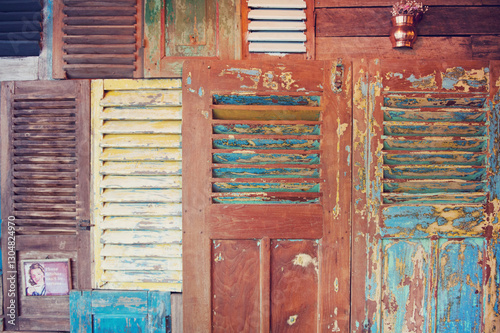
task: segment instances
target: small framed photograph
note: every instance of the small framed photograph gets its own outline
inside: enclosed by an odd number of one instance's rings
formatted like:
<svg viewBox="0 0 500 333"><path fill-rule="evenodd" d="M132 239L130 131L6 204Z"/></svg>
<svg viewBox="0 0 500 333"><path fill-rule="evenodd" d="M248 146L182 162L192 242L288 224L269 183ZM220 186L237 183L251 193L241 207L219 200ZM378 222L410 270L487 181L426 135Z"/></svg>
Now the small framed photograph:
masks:
<svg viewBox="0 0 500 333"><path fill-rule="evenodd" d="M24 296L56 296L69 295L71 288L71 280L70 259L42 259L38 260L21 260L22 270Z"/></svg>

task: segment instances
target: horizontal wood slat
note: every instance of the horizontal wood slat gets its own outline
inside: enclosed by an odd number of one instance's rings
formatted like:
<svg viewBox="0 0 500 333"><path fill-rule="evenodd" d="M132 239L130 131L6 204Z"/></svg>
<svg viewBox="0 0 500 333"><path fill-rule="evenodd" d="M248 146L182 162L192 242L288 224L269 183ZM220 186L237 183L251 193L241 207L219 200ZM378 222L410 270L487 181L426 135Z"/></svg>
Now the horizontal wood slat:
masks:
<svg viewBox="0 0 500 333"><path fill-rule="evenodd" d="M142 8L139 0L134 1L66 1L57 5L54 11L54 44L53 54L54 78L129 78L139 75L143 70L136 64L140 56L138 49L141 44L141 28Z"/></svg>

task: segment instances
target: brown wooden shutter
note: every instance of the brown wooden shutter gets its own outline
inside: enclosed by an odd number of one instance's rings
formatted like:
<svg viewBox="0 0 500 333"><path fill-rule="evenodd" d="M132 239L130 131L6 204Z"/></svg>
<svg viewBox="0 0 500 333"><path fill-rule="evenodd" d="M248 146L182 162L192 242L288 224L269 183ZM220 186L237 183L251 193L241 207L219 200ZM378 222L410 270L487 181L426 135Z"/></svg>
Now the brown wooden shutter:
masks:
<svg viewBox="0 0 500 333"><path fill-rule="evenodd" d="M53 78L129 78L142 76L142 64L140 51L142 38L141 26L142 8L141 0L119 0L89 1L67 0L54 0L53 53Z"/></svg>
<svg viewBox="0 0 500 333"><path fill-rule="evenodd" d="M10 329L55 331L69 330L69 296L26 296L22 281L21 260L70 259L72 275L72 289L90 288L90 233L85 225L89 223L89 127L90 123L89 110L89 81L58 82L52 81L27 81L23 82L7 82L2 85L1 133L2 221L2 246L4 277L4 306L4 313L16 315L6 318L6 327ZM13 310L8 307L12 304L16 305ZM15 221L15 226L6 222Z"/></svg>
<svg viewBox="0 0 500 333"><path fill-rule="evenodd" d="M375 61L362 63L355 69L354 114L355 123L353 184L354 242L358 245L353 248L353 290L352 323L358 332L401 332L405 331L468 332L498 332L498 251L499 217L498 193L498 106L492 109L493 87L499 76L490 78L492 68L485 61L439 62L400 62Z"/></svg>
<svg viewBox="0 0 500 333"><path fill-rule="evenodd" d="M349 152L351 115L348 106L349 87L347 78L335 75L344 70L344 65L319 62L303 62L292 64L257 62L190 62L184 69L183 112L183 278L184 329L191 332L278 331L291 327L302 333L338 329L347 330L349 313L349 239L350 191L344 191L350 180ZM339 90L330 78L335 79L344 86Z"/></svg>

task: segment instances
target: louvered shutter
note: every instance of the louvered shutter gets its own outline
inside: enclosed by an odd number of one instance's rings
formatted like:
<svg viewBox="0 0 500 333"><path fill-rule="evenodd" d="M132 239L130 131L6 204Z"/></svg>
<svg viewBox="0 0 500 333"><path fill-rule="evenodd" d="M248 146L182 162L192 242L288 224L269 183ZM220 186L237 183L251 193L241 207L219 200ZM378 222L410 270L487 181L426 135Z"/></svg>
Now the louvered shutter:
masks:
<svg viewBox="0 0 500 333"><path fill-rule="evenodd" d="M357 73L372 73L370 77L360 74L356 81L355 118L354 164L355 242L360 245L353 248L353 283L359 287L354 290L353 322L363 323L356 331L389 332L401 331L472 332L495 332L498 328L497 291L495 286L499 267L495 258L498 253L498 129L498 107L492 109L490 99L490 69L487 62L464 62L459 64L424 62L415 64L375 62L367 66L362 64ZM365 89L368 81L371 89Z"/></svg>
<svg viewBox="0 0 500 333"><path fill-rule="evenodd" d="M2 1L0 4L0 56L24 57L29 56L36 56L40 55L41 45L42 17L42 2L39 0L15 0L11 1Z"/></svg>
<svg viewBox="0 0 500 333"><path fill-rule="evenodd" d="M183 239L184 277L183 281L184 327L187 331L280 331L288 327L305 332L324 331L335 328L347 329L349 314L349 221L350 193L341 190L349 181L348 151L342 148L350 142L350 112L348 106L349 87L339 91L331 86L328 78L337 71L337 64L318 62L301 62L293 64L257 62L216 62L200 63L190 62L184 69L183 111Z"/></svg>
<svg viewBox="0 0 500 333"><path fill-rule="evenodd" d="M115 0L93 1L65 0L54 0L53 54L53 78L130 78L142 76L142 65L140 51L142 36L141 28L142 6L140 0Z"/></svg>
<svg viewBox="0 0 500 333"><path fill-rule="evenodd" d="M96 289L142 289L180 291L182 263L181 250L181 79L167 80L97 80L92 82L93 124L93 208Z"/></svg>
<svg viewBox="0 0 500 333"><path fill-rule="evenodd" d="M56 331L69 330L69 296L40 297L26 296L23 288L21 260L70 259L72 276L72 289L90 288L90 232L83 226L89 219L89 166L90 102L88 81L57 82L51 81L5 82L2 86L2 119L1 123L2 157L2 245L4 276L4 305L4 314L15 314L5 319L6 327L10 329ZM6 221L15 221L15 226ZM10 309L11 304L15 304L15 309Z"/></svg>
<svg viewBox="0 0 500 333"><path fill-rule="evenodd" d="M251 59L269 55L284 57L294 57L298 59L314 59L314 2L309 0L295 0L291 1L277 0L270 1L258 0L242 1L242 11L243 57L246 59Z"/></svg>

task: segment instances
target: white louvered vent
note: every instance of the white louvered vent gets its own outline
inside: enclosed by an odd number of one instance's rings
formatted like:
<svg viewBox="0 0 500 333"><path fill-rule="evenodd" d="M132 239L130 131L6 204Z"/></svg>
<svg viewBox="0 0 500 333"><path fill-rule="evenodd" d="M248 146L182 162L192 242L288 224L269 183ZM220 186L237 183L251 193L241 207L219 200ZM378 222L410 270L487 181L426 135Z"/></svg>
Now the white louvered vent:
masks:
<svg viewBox="0 0 500 333"><path fill-rule="evenodd" d="M306 48L305 44L306 40L306 2L302 0L248 0L248 6L249 10L248 15L248 31L249 53L306 53Z"/></svg>

